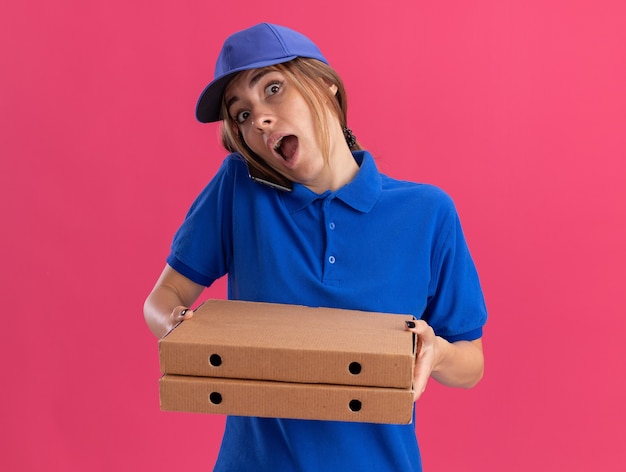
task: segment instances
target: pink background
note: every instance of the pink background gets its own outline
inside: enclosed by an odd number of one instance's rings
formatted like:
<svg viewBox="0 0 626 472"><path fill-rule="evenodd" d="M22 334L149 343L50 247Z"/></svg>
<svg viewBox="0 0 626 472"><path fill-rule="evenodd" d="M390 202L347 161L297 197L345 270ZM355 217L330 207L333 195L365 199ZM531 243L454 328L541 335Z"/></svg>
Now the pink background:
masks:
<svg viewBox="0 0 626 472"><path fill-rule="evenodd" d="M320 0L307 6L284 0L227 2L107 1L3 2L0 8L0 184L3 335L1 340L0 463L3 470L126 471L211 470L223 429L223 417L159 412L157 343L143 323L142 304L164 264L170 240L195 195L212 175L224 154L216 142L217 127L194 122L196 98L212 74L214 60L225 35L263 20L295 27L313 38L346 81L351 102L350 124L361 141L376 155L381 170L395 177L438 184L455 198L484 287L491 317L485 331L486 377L474 391L448 390L432 382L417 406L417 428L427 471L482 471L625 470L626 315L626 3L619 0L352 1ZM224 297L224 283L219 283L205 296Z"/></svg>

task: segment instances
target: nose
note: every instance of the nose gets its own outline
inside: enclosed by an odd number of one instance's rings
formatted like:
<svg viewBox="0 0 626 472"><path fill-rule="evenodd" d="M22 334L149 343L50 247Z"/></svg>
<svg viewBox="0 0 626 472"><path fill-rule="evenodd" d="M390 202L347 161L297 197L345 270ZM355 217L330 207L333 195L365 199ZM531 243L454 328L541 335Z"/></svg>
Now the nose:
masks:
<svg viewBox="0 0 626 472"><path fill-rule="evenodd" d="M263 107L259 106L252 111L252 124L254 128L260 130L258 131L263 131L269 128L274 124L275 120L274 116L267 107Z"/></svg>

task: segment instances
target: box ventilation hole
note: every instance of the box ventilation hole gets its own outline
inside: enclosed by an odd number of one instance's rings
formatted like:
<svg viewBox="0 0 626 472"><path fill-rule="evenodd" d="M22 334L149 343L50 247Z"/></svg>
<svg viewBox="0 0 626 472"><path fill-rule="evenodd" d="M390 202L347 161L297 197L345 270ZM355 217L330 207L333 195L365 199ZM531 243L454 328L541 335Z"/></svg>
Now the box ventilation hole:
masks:
<svg viewBox="0 0 626 472"><path fill-rule="evenodd" d="M351 411L356 412L360 411L362 407L362 405L361 401L354 399L349 402L349 407Z"/></svg>
<svg viewBox="0 0 626 472"><path fill-rule="evenodd" d="M218 392L213 392L209 395L209 399L212 404L219 405L222 401L222 395Z"/></svg>
<svg viewBox="0 0 626 472"><path fill-rule="evenodd" d="M219 367L222 363L222 357L217 354L212 354L209 358L209 362L212 366L216 367Z"/></svg>

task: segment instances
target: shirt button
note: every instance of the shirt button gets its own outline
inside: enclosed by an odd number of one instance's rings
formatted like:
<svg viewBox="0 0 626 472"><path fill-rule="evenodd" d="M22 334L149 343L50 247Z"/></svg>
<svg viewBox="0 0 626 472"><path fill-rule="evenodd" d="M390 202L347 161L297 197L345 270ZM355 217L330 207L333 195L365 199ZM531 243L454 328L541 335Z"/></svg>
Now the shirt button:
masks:
<svg viewBox="0 0 626 472"><path fill-rule="evenodd" d="M334 264L336 260L334 256L330 256L328 259L328 260L330 264Z"/></svg>
<svg viewBox="0 0 626 472"><path fill-rule="evenodd" d="M329 228L332 230L336 229L335 228L335 224L336 223L332 222L329 224Z"/></svg>

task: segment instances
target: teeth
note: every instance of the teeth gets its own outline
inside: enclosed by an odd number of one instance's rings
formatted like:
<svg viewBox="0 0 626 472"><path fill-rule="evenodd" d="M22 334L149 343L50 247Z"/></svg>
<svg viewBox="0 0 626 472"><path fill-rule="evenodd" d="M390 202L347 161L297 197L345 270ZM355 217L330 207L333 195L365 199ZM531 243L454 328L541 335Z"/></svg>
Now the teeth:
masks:
<svg viewBox="0 0 626 472"><path fill-rule="evenodd" d="M281 136L275 143L273 147L276 152L279 148L281 144L283 138Z"/></svg>

